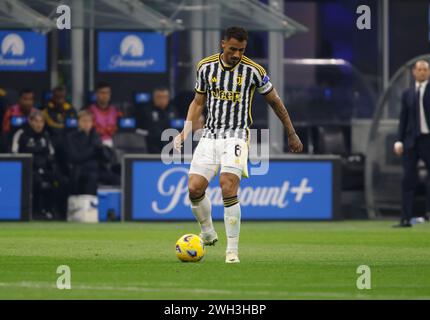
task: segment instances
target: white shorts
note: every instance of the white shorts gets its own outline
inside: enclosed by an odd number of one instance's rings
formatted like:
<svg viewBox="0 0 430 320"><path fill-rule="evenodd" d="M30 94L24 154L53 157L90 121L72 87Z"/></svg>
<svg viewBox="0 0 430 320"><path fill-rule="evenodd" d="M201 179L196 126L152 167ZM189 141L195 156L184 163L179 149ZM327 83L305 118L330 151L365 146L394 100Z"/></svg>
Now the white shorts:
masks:
<svg viewBox="0 0 430 320"><path fill-rule="evenodd" d="M212 178L216 175L221 166L221 172L232 173L240 177L248 177L248 145L245 140L237 138L214 139L206 138L201 138L199 143L194 152L189 172L189 174L197 174L203 176L210 182Z"/></svg>

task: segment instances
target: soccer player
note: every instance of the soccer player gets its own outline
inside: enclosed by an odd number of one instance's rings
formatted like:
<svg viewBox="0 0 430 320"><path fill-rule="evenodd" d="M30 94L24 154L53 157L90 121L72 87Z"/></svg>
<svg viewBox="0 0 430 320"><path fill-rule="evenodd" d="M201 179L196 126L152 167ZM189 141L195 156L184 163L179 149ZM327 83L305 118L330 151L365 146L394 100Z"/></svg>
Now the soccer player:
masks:
<svg viewBox="0 0 430 320"><path fill-rule="evenodd" d="M201 139L194 153L189 172L188 186L192 212L202 228L200 236L206 245L213 245L219 239L212 223L210 199L204 193L211 179L216 175L220 166L220 182L224 205L224 219L227 238L226 263L239 263L238 248L240 230L241 210L237 195L241 177L248 177L247 168L249 129L252 123L251 108L252 100L255 89L261 94L272 108L287 130L289 147L292 152L302 152L303 146L295 131L287 111L266 73L265 69L244 55L247 44L248 36L247 31L239 27L230 27L225 31L224 38L221 43L222 52L202 59L197 66L197 79L195 87L195 97L189 106L186 125L182 131L174 140L175 149L180 150L183 143L198 121L204 107L207 106L207 116Z"/></svg>

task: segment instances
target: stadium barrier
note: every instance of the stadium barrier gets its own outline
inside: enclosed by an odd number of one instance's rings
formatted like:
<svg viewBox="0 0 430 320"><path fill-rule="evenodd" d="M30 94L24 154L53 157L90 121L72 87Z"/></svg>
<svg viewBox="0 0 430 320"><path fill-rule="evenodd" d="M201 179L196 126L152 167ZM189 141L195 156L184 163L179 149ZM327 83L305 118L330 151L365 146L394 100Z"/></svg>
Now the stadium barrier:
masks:
<svg viewBox="0 0 430 320"><path fill-rule="evenodd" d="M26 221L30 220L32 211L31 201L32 197L32 154L0 154L0 221Z"/></svg>
<svg viewBox="0 0 430 320"><path fill-rule="evenodd" d="M335 220L341 218L340 213L340 157L328 155L289 155L285 156L271 157L268 173L261 175L252 175L248 178L243 178L239 192L243 220ZM160 156L154 155L125 155L123 159L122 182L122 221L149 220L194 220L189 205L187 185L187 177L189 164L171 164L167 165L161 161ZM223 220L223 201L217 176L211 182L206 192L210 199L213 206L212 216L214 220Z"/></svg>

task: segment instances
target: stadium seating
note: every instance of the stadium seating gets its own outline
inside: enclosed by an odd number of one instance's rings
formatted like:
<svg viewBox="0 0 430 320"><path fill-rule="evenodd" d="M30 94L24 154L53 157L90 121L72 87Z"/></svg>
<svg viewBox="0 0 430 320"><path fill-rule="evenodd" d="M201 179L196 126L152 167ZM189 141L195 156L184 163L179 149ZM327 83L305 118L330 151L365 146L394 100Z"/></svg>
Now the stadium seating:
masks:
<svg viewBox="0 0 430 320"><path fill-rule="evenodd" d="M127 153L147 153L147 146L146 137L138 131L133 132L119 132L113 136L113 145L118 159L122 159L122 156Z"/></svg>
<svg viewBox="0 0 430 320"><path fill-rule="evenodd" d="M317 154L334 154L342 156L342 190L363 190L364 186L364 155L360 154L352 154L348 149L344 131L342 127L338 126L317 126L317 135L315 149Z"/></svg>

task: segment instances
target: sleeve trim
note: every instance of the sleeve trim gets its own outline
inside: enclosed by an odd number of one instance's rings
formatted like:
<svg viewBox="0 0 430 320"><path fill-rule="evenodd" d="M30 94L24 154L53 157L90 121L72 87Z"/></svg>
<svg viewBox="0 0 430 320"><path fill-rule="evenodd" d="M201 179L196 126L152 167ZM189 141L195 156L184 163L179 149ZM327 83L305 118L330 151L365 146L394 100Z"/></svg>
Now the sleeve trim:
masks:
<svg viewBox="0 0 430 320"><path fill-rule="evenodd" d="M267 95L268 94L274 89L273 84L270 89L271 90L269 90L266 92L265 93L261 93L261 95Z"/></svg>

